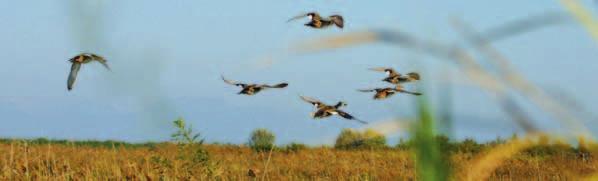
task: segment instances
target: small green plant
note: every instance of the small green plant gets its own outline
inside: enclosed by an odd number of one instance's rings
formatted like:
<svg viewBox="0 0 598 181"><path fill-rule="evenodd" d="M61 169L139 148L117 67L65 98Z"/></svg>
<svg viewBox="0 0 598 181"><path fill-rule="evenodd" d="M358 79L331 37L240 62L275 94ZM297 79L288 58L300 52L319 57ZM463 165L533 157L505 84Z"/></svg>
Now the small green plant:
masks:
<svg viewBox="0 0 598 181"><path fill-rule="evenodd" d="M339 135L336 140L335 144L335 148L340 149L373 149L386 148L386 137L383 135L376 132L372 130L367 130L363 132L360 132L349 129L344 129Z"/></svg>
<svg viewBox="0 0 598 181"><path fill-rule="evenodd" d="M172 140L176 141L178 144L178 156L175 158L179 160L183 163L182 167L187 171L189 175L193 175L193 171L197 170L201 170L208 173L206 174L210 177L213 177L218 164L217 162L211 162L209 153L205 150L203 146L204 140L200 138L200 133L194 133L191 125L187 126L183 118L180 118L172 122L177 129L177 131L171 135Z"/></svg>
<svg viewBox="0 0 598 181"><path fill-rule="evenodd" d="M261 128L253 131L250 138L249 142L249 146L254 150L259 152L272 150L274 147L275 138L274 134L267 130L268 129Z"/></svg>
<svg viewBox="0 0 598 181"><path fill-rule="evenodd" d="M175 141L180 144L190 145L195 144L203 144L204 140L202 139L198 141L199 136L200 138L200 133L194 134L193 133L192 126L190 125L187 127L183 118L179 118L173 122L175 127L177 128L177 131L171 135L171 138Z"/></svg>

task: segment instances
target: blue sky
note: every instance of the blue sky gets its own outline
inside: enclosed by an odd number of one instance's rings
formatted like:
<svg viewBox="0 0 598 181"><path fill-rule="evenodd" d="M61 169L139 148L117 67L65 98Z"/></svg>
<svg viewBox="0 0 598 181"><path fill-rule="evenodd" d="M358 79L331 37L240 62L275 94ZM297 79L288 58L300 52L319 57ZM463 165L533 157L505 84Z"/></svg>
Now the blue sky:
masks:
<svg viewBox="0 0 598 181"><path fill-rule="evenodd" d="M325 102L348 101L347 111L367 121L374 122L394 117L413 118L415 98L401 94L385 101L373 101L370 94L358 93L355 89L385 86L380 80L384 75L366 70L371 67L392 66L401 71L420 71L424 76L423 82L408 86L413 89L426 87L425 92L435 101L442 90L440 77L448 70L460 78L454 66L431 57L381 44L348 48L310 54L299 54L287 51L291 46L304 41L375 28L397 29L425 38L450 43L463 43L450 26L450 17L461 18L482 30L513 20L545 12L564 11L558 1L533 0L525 1L508 0L500 1L408 1L404 0L362 1L329 0L321 1L286 1L274 0L252 1L120 1L116 0L94 1L6 1L0 8L0 79L4 85L0 92L0 137L44 137L68 139L114 139L131 141L166 140L172 131L171 121L182 116L211 142L244 143L253 129L266 128L276 133L279 143L297 141L312 144L329 144L343 128L360 128L361 125L335 118L315 121L308 117L312 107L298 99L299 94L318 98ZM543 29L497 42L493 44L513 61L513 65L532 81L541 87L567 94L586 110L597 110L598 100L595 73L598 68L598 46L578 24L567 24ZM459 84L454 86L455 136L459 138L471 137L486 140L520 131L485 92L469 85ZM67 60L79 52L93 52L105 56L113 68L112 72L105 71L99 64L87 64L80 73L73 92L66 91L66 79L70 66ZM335 29L313 30L302 26L303 20L285 24L288 18L308 11L317 11L324 15L339 13L345 17L346 27L342 30ZM235 95L238 89L225 84L220 79L221 74L230 79L248 82L269 83L289 81L288 89L267 91L252 97ZM544 130L559 131L559 125L533 106L524 104ZM394 140L405 133L390 136ZM595 119L587 119L590 125Z"/></svg>

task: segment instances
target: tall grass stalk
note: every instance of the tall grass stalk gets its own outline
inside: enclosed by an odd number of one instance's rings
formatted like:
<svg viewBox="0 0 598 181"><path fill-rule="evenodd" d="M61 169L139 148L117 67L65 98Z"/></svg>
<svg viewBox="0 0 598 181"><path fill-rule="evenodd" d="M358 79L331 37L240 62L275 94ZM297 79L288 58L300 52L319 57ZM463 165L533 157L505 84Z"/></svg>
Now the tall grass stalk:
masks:
<svg viewBox="0 0 598 181"><path fill-rule="evenodd" d="M435 137L434 118L432 109L425 97L421 97L418 100L419 122L415 123L412 135L414 136L413 140L414 144L416 167L416 171L419 179L426 181L431 181L448 180L450 171L447 164L448 162L442 155Z"/></svg>
<svg viewBox="0 0 598 181"><path fill-rule="evenodd" d="M597 44L598 42L598 22L594 17L590 11L586 8L577 0L560 0L561 4L567 9L569 13L577 19L585 28L588 32L594 39Z"/></svg>
<svg viewBox="0 0 598 181"><path fill-rule="evenodd" d="M485 55L492 67L497 70L498 76L508 85L514 88L528 98L539 107L548 113L553 115L553 117L562 122L563 126L568 127L574 132L578 132L582 135L591 135L589 130L583 124L572 112L571 110L558 100L548 95L541 89L528 80L511 65L510 60L491 45L487 38L480 35L475 29L459 19L453 19L452 24L459 34L478 51ZM501 94L503 104L510 114L523 125L528 127L527 132L537 130L531 126L530 119L509 95Z"/></svg>

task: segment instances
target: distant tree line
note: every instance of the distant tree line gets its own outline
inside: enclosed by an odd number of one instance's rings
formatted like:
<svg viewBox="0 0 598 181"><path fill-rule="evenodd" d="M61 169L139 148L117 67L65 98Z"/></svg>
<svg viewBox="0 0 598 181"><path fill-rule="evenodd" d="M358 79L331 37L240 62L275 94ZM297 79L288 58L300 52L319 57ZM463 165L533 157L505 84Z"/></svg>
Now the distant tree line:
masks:
<svg viewBox="0 0 598 181"><path fill-rule="evenodd" d="M386 149L409 150L413 147L413 141L409 140L401 139L398 144L391 146L387 144L387 140L384 135L372 130L359 131L350 129L344 129L337 137L334 145L334 149L343 150L369 150ZM155 147L160 144L170 144L168 143L132 143L110 140L103 141L91 140L82 141L56 140L44 138L30 139L15 139L1 138L0 142L5 144L17 141L24 142L31 145L50 144L55 144L79 146L118 148ZM509 139L517 139L517 134L508 139L497 138L496 140L483 143L479 143L472 139L465 139L461 141L450 140L447 136L441 135L435 136L435 142L444 154L463 153L468 153L475 154L492 148L495 146L506 143ZM311 148L304 144L295 142L280 146L275 145L275 136L271 131L261 128L253 131L250 136L247 145L256 152L279 151L292 153ZM523 153L533 156L550 156L554 155L569 156L578 156L589 157L589 152L584 145L574 146L567 143L551 142L547 142L530 148ZM175 135L184 139L198 139L196 135L190 137L184 135L192 133L179 132L181 134ZM212 145L222 145L218 143L212 143ZM203 140L197 141L201 145ZM179 139L174 141L180 142ZM185 130L185 127L180 130Z"/></svg>

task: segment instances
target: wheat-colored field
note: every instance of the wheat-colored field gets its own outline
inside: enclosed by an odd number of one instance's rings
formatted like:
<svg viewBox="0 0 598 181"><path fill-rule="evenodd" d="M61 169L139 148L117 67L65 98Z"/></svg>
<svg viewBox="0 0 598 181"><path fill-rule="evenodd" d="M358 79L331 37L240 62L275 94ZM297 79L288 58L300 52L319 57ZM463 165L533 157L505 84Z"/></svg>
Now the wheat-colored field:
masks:
<svg viewBox="0 0 598 181"><path fill-rule="evenodd" d="M415 165L412 152L404 149L348 150L340 150L332 148L310 148L294 151L276 150L272 152L257 152L245 146L227 145L204 145L203 147L209 154L208 161L202 161L202 154L196 152L196 148L167 143L148 146L131 147L115 146L77 146L66 144L30 144L15 141L0 144L0 180L143 180L206 180L210 179L235 180L369 180L417 180ZM573 180L589 176L598 170L598 162L590 154L581 154L574 151L567 151L570 147L560 149L535 149L544 151L529 152L516 154L501 162L490 174L490 180ZM474 152L457 152L449 155L449 166L453 180L465 180L464 176L473 169L471 163L481 156L489 153L489 151Z"/></svg>

